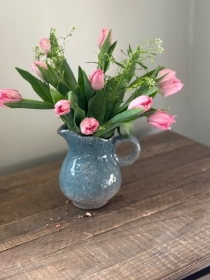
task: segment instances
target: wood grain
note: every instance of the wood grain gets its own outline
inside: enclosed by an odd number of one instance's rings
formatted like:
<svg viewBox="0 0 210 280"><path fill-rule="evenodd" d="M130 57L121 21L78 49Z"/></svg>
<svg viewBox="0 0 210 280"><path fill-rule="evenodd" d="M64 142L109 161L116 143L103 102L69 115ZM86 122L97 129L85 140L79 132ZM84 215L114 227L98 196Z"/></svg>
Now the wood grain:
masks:
<svg viewBox="0 0 210 280"><path fill-rule="evenodd" d="M0 196L1 200L0 209L0 279L76 279L106 279L161 279L180 279L209 265L210 257L210 149L191 140L171 132L164 132L141 139L142 153L138 161L130 166L122 168L123 184L118 194L104 207L94 211L95 217L80 217L85 211L74 207L71 203L65 204L66 199L61 193L58 186L58 176L61 162L56 162L9 175L0 177ZM120 147L119 155L124 155L128 154L130 147L126 144Z"/></svg>

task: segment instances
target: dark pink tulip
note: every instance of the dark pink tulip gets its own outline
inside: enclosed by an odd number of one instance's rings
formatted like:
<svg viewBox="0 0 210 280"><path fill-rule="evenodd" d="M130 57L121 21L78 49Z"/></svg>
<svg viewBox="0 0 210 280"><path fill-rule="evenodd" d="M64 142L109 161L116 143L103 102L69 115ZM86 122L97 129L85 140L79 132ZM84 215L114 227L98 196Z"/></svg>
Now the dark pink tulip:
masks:
<svg viewBox="0 0 210 280"><path fill-rule="evenodd" d="M46 55L51 51L51 47L50 40L47 38L42 38L39 43L41 50L42 48L43 53L47 54Z"/></svg>
<svg viewBox="0 0 210 280"><path fill-rule="evenodd" d="M95 118L85 118L85 120L84 118L80 124L80 128L82 133L86 135L91 135L98 129L99 123Z"/></svg>
<svg viewBox="0 0 210 280"><path fill-rule="evenodd" d="M148 116L147 120L149 123L151 125L161 130L169 130L172 128L170 127L175 121L175 116L173 116L169 115L162 111L158 110Z"/></svg>
<svg viewBox="0 0 210 280"><path fill-rule="evenodd" d="M137 108L141 108L145 111L148 111L151 107L151 106L153 99L151 97L147 96L140 96L136 98L129 104L128 109L128 110L130 109Z"/></svg>
<svg viewBox="0 0 210 280"><path fill-rule="evenodd" d="M160 93L165 97L172 95L176 93L181 90L183 86L182 82L178 79L176 77L176 72L172 70L168 69L164 69L159 71L157 78L159 78L165 75L167 75L161 79L159 83L159 85Z"/></svg>
<svg viewBox="0 0 210 280"><path fill-rule="evenodd" d="M38 60L34 61L31 65L31 68L37 75L42 81L44 81L43 77L40 71L37 66L38 65L43 68L46 69L47 69L47 66L45 62L39 61Z"/></svg>
<svg viewBox="0 0 210 280"><path fill-rule="evenodd" d="M59 116L64 115L69 113L71 109L70 108L70 101L68 100L61 100L57 102L54 106L55 109L53 110L55 111L57 116Z"/></svg>
<svg viewBox="0 0 210 280"><path fill-rule="evenodd" d="M102 70L100 69L98 69L94 71L90 77L89 80L93 89L96 90L102 90L100 89L104 88L104 74Z"/></svg>
<svg viewBox="0 0 210 280"><path fill-rule="evenodd" d="M100 34L98 41L98 47L101 48L105 40L108 35L110 30L105 28L103 28ZM111 33L110 40L110 46L112 43L113 37Z"/></svg>
<svg viewBox="0 0 210 280"><path fill-rule="evenodd" d="M5 88L7 89L0 89L0 107L8 107L3 103L10 102L17 102L22 100L22 96L20 94L17 90L13 89Z"/></svg>

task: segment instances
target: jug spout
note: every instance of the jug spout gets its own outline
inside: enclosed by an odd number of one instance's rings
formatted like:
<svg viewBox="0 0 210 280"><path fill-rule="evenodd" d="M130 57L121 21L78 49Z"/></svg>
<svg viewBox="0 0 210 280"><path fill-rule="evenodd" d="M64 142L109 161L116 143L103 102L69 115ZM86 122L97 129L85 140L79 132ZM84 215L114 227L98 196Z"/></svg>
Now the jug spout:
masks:
<svg viewBox="0 0 210 280"><path fill-rule="evenodd" d="M66 125L62 125L59 129L58 127L57 133L65 139L68 144L70 144L74 138L74 134L76 133L70 131L70 130L67 129Z"/></svg>

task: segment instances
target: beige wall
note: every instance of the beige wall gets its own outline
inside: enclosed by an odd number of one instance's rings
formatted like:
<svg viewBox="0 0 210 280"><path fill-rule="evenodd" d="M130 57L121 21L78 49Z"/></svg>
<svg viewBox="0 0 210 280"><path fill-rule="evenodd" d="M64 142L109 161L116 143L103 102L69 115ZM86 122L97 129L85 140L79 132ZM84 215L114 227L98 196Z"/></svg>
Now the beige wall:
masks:
<svg viewBox="0 0 210 280"><path fill-rule="evenodd" d="M191 87L188 100L190 107L190 132L189 136L195 140L204 144L210 147L210 82L209 84L210 76L210 33L209 29L210 23L210 0L194 1L194 2L194 19L192 27L192 30L194 38L193 42L192 49L190 76L191 77L190 82Z"/></svg>
<svg viewBox="0 0 210 280"><path fill-rule="evenodd" d="M177 114L177 122L172 129L183 134L189 135L189 119L188 102L189 66L190 56L189 47L191 35L190 31L191 23L191 0L161 0L157 1L151 0L107 0L103 1L97 0L82 0L78 1L68 0L6 0L0 0L1 13L0 26L1 46L0 59L1 63L0 78L0 88L17 88L25 98L37 99L36 95L31 88L19 75L15 70L15 66L29 70L33 57L32 48L38 43L40 38L48 36L51 27L56 27L60 35L64 35L73 26L77 27L74 35L67 44L66 56L75 73L79 64L89 73L94 70L94 65L83 63L96 60L97 42L98 36L102 27L112 28L114 36L118 41L118 46L115 52L117 58L121 57L120 49L126 49L129 43L134 47L141 41L153 38L159 37L163 40L165 52L159 57L158 62L172 69L176 69L178 77L185 83L184 91L169 99L165 99L159 96L156 102L157 105L163 108L170 105L172 112ZM61 121L55 117L53 111L10 109L0 109L0 175L53 159L66 151L67 147L63 139L55 133L57 128L61 125ZM139 120L135 126L135 134L141 135L153 133L159 131L152 128L143 121Z"/></svg>

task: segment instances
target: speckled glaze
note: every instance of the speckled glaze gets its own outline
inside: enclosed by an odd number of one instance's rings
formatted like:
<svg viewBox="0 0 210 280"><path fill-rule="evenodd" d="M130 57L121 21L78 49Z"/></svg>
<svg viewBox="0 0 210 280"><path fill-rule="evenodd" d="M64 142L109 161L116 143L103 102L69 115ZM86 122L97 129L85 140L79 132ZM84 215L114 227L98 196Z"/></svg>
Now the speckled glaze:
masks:
<svg viewBox="0 0 210 280"><path fill-rule="evenodd" d="M62 136L67 141L69 148L68 153L63 163L59 177L60 187L64 195L71 200L74 205L82 209L95 209L103 206L119 191L121 184L121 174L119 166L123 166L131 164L139 157L140 151L140 146L138 141L133 135L126 139L119 136L113 137L109 139L104 139L88 136L82 136L66 129L64 125L58 129L58 134ZM131 141L133 144L133 150L131 154L125 158L121 158L116 155L116 145L126 141Z"/></svg>

